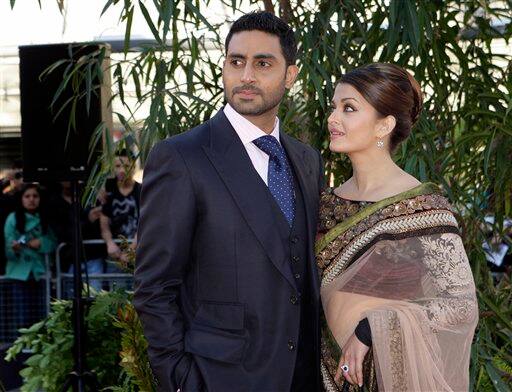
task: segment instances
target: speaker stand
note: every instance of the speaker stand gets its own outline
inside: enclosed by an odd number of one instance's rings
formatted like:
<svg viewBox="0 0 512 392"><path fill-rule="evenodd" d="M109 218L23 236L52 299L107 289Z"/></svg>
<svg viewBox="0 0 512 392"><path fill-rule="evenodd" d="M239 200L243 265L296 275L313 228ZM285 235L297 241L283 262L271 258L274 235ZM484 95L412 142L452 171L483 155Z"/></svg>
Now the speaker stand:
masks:
<svg viewBox="0 0 512 392"><path fill-rule="evenodd" d="M85 306L88 300L82 296L83 285L82 278L82 269L81 236L80 207L78 187L79 187L78 180L72 180L72 187L73 225L73 266L74 264L73 278L74 296L73 300L72 319L74 335L74 345L73 349L74 363L73 371L67 375L67 379L62 389L62 392L67 392L70 386L74 392L85 392L88 385L92 391L96 391L100 389L95 375L91 372L87 370L85 344L87 336L84 315Z"/></svg>

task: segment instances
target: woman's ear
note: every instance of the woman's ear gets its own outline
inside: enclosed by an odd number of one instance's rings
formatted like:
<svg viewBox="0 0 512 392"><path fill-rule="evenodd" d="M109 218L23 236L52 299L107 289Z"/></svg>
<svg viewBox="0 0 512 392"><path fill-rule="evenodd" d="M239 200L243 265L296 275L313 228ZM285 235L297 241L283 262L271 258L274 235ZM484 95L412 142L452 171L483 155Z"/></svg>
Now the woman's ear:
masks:
<svg viewBox="0 0 512 392"><path fill-rule="evenodd" d="M377 138L382 139L390 135L394 129L396 125L396 119L393 115L389 115L385 117L386 118L380 120L378 125L377 126Z"/></svg>

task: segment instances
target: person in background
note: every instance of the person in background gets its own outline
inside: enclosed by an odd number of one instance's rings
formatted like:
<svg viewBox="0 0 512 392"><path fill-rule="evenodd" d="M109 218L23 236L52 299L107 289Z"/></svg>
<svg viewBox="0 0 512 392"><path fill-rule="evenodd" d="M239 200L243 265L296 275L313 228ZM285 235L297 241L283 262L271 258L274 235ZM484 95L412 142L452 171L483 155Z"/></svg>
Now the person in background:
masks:
<svg viewBox="0 0 512 392"><path fill-rule="evenodd" d="M3 228L6 218L15 208L16 193L20 190L23 183L22 162L18 160L13 163L13 164L10 170L7 171L5 177L0 180L0 228ZM5 271L6 257L4 250L5 246L3 233L0 237L0 275L4 275Z"/></svg>
<svg viewBox="0 0 512 392"><path fill-rule="evenodd" d="M64 247L59 250L60 262L60 267L62 272L73 273L73 258L72 237L74 220L72 200L72 184L68 181L64 181L59 184L58 191L54 193L50 201L50 206L49 210L51 219L50 224L57 237L59 244L66 243ZM80 219L82 238L84 240L100 239L99 221L99 217L101 213L101 205L95 205L97 206L81 209ZM100 274L104 272L104 259L106 255L102 247L96 245L84 244L83 249L83 254L86 261L88 274ZM96 279L90 279L89 284L97 290L101 290L101 282Z"/></svg>
<svg viewBox="0 0 512 392"><path fill-rule="evenodd" d="M114 241L122 236L128 240L133 241L131 246L135 247L136 241L136 235L139 217L140 184L133 179L133 157L129 154L127 150L123 150L115 157L115 183L111 182L107 190L107 194L105 202L102 207L100 218L101 236L105 240L109 257L114 260L123 259L125 256L118 245ZM107 272L117 272L119 271L113 264L107 264Z"/></svg>
<svg viewBox="0 0 512 392"><path fill-rule="evenodd" d="M41 319L44 315L45 304L44 285L41 279L46 273L45 255L52 252L56 246L56 239L52 231L49 227L47 218L41 203L41 194L39 186L35 184L24 184L19 193L15 211L10 213L6 220L4 229L5 249L7 260L5 276L11 280L13 300L7 305L12 306L13 328L17 329L28 326Z"/></svg>

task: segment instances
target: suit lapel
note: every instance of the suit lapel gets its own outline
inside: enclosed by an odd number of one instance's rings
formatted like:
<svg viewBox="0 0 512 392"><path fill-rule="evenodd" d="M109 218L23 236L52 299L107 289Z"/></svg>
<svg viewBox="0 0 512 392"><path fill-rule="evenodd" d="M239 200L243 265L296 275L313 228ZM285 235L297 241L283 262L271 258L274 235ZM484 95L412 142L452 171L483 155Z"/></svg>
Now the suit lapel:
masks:
<svg viewBox="0 0 512 392"><path fill-rule="evenodd" d="M308 156L307 151L303 145L294 140L285 133L281 131L280 134L280 140L287 153L289 159L293 168L303 195L308 225L308 232L309 234L316 219L312 214L313 209L311 208L311 204L316 199L312 196L314 191L311 187L311 179L314 175Z"/></svg>
<svg viewBox="0 0 512 392"><path fill-rule="evenodd" d="M227 187L244 218L274 265L296 290L297 287L284 251L269 198L269 194L264 183L254 168L245 148L224 113L221 111L210 120L210 147L203 147L206 154Z"/></svg>

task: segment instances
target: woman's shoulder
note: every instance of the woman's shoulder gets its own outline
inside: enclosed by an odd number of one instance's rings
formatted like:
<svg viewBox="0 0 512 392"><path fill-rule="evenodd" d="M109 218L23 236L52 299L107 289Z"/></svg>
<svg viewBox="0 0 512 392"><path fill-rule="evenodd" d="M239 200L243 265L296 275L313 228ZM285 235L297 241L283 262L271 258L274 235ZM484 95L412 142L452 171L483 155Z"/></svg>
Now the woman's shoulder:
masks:
<svg viewBox="0 0 512 392"><path fill-rule="evenodd" d="M6 219L5 221L6 226L8 224L6 223L12 224L16 222L16 213L13 211L8 214Z"/></svg>
<svg viewBox="0 0 512 392"><path fill-rule="evenodd" d="M16 216L15 212L10 212L12 213L9 213L5 221L4 226L3 228L6 235L12 233L15 229L16 231Z"/></svg>

